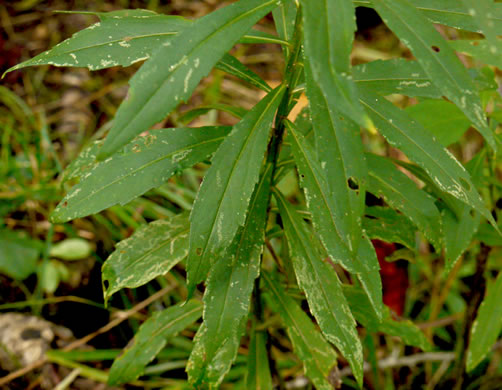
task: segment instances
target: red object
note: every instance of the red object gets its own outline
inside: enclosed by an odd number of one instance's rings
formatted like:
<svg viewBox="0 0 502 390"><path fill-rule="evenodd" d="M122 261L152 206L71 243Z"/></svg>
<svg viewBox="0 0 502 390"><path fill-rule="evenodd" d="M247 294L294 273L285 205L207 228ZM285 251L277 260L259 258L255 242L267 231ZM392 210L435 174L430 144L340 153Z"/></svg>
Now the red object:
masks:
<svg viewBox="0 0 502 390"><path fill-rule="evenodd" d="M383 301L393 312L399 316L402 315L405 307L406 293L409 283L407 269L407 263L404 261L397 261L391 262L385 261L385 257L391 255L396 249L395 244L377 240L372 240L372 243L375 249L380 266L380 273L382 281L383 291Z"/></svg>

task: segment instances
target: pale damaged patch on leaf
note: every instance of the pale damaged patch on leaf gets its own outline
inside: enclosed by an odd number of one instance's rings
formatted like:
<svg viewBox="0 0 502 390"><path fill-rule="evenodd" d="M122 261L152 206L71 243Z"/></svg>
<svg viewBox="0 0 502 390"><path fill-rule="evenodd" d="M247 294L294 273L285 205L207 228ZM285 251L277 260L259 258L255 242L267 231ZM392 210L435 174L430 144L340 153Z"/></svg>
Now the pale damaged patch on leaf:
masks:
<svg viewBox="0 0 502 390"><path fill-rule="evenodd" d="M184 213L169 219L156 221L141 227L129 238L118 243L116 249L105 262L102 269L103 282L107 282L108 286L104 292L105 302L116 292L123 288L134 288L145 284L156 277L165 274L188 255L188 237L189 229L188 216Z"/></svg>

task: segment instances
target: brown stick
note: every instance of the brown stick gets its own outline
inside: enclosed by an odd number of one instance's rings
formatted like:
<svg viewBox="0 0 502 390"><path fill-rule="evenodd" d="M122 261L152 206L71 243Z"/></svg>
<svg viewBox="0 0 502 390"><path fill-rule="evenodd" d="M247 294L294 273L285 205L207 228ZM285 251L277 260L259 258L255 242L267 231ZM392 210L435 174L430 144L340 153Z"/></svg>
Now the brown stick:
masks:
<svg viewBox="0 0 502 390"><path fill-rule="evenodd" d="M68 352L85 344L89 341L97 336L110 330L135 314L173 289L173 286L167 286L160 290L143 301L139 303L129 310L122 312L113 320L98 330L79 339L71 343L61 350ZM44 357L39 360L32 363L1 378L0 379L0 386L5 385L15 379L20 377L41 366L48 360Z"/></svg>
<svg viewBox="0 0 502 390"><path fill-rule="evenodd" d="M454 389L459 390L463 388L462 385L467 378L467 374L465 370L466 358L467 358L466 349L469 343L470 335L470 331L477 314L480 305L485 294L486 282L484 276L487 261L491 248L481 242L480 251L476 258L476 270L467 303L467 307L465 313L465 319L461 337L458 341L458 348L457 350L458 356L455 369L453 370L455 380L456 380Z"/></svg>

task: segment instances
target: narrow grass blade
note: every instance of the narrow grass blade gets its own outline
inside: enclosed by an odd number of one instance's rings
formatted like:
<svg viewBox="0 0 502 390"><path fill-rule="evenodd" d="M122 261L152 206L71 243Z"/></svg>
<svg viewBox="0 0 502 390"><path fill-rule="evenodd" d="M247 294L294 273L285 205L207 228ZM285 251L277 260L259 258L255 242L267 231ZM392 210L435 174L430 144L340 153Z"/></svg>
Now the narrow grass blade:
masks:
<svg viewBox="0 0 502 390"><path fill-rule="evenodd" d="M265 390L273 388L272 378L270 370L267 347L266 344L267 336L266 332L254 330L251 336L247 365L246 382L246 390Z"/></svg>

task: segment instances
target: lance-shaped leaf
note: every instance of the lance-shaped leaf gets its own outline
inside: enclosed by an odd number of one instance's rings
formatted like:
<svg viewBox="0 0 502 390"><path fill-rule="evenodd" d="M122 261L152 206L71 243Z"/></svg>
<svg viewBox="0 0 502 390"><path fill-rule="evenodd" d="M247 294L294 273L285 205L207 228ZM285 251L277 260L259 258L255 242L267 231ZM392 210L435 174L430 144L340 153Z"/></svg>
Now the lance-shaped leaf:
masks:
<svg viewBox="0 0 502 390"><path fill-rule="evenodd" d="M314 225L328 254L334 262L341 264L348 271L357 275L365 289L373 305L376 313L380 313L382 309L382 291L381 287L378 262L370 243L364 238L353 254L345 244L344 235L345 220L349 219L346 204L342 204L335 201L339 194L330 190L325 174L316 158L313 148L299 132L294 124L286 121L293 154L300 174L300 181L305 193L307 205L312 214Z"/></svg>
<svg viewBox="0 0 502 390"><path fill-rule="evenodd" d="M305 292L310 309L327 339L335 345L349 362L359 384L362 382L362 367L363 363L362 348L356 329L356 324L342 291L341 284L335 271L329 263L325 261L326 256L317 239L307 228L304 222L295 210L279 192L273 191L277 200L287 239L290 256L300 288Z"/></svg>
<svg viewBox="0 0 502 390"><path fill-rule="evenodd" d="M288 42L292 40L297 12L297 4L292 1L285 1L280 3L278 7L273 10L273 16L275 24L276 29L279 36L281 38ZM283 50L286 60L286 62L290 54L290 48L284 45Z"/></svg>
<svg viewBox="0 0 502 390"><path fill-rule="evenodd" d="M497 28L494 22L489 19L495 15L496 11L494 0L462 0L462 2L469 13L475 20L480 30L486 38L489 43L488 48L489 52L500 59L500 55L502 54L502 45L497 36L501 31ZM499 64L502 63L499 59Z"/></svg>
<svg viewBox="0 0 502 390"><path fill-rule="evenodd" d="M420 12L432 22L441 24L464 30L478 32L482 32L479 25L473 16L460 0L411 0L410 3L414 5ZM496 2L493 6L494 11L492 16L486 19L486 22L491 22L493 23L498 35L502 34L502 4ZM354 0L355 6L371 6L371 0Z"/></svg>
<svg viewBox="0 0 502 390"><path fill-rule="evenodd" d="M467 352L467 364L466 362L467 371L471 371L484 359L499 336L502 329L502 306L500 303L502 299L502 272L499 272L498 276L495 282L489 287L485 297L479 309L476 319L473 324L471 330L469 344Z"/></svg>
<svg viewBox="0 0 502 390"><path fill-rule="evenodd" d="M414 121L402 110L383 98L368 92L360 94L361 100L379 131L391 145L400 149L413 161L423 168L436 185L443 191L462 201L478 211L494 225L496 225L491 214L484 204L468 173L449 151L443 147L418 123Z"/></svg>
<svg viewBox="0 0 502 390"><path fill-rule="evenodd" d="M102 147L99 157L106 158L138 134L161 120L173 110L180 102L188 99L202 78L208 74L222 56L262 17L272 10L277 4L278 0L241 0L226 7L217 10L193 23L190 29L184 29L170 41L160 46L134 76L130 81L130 88L128 97L120 106L115 117L113 126Z"/></svg>
<svg viewBox="0 0 502 390"><path fill-rule="evenodd" d="M45 65L80 67L86 67L92 70L104 69L114 66L128 66L140 61L148 59L155 49L168 42L182 30L190 28L192 21L176 16L158 14L152 11L142 10L121 10L124 12L90 13L99 17L100 21L79 32L52 48L40 54L9 69L6 73L30 66ZM240 40L250 43L274 43L287 44L282 40L265 33L257 31L250 31ZM236 61L232 56L226 55L220 64L225 67L227 61ZM239 63L238 68L245 67Z"/></svg>
<svg viewBox="0 0 502 390"><path fill-rule="evenodd" d="M479 95L467 70L459 60L452 49L439 33L416 8L406 0L395 0L391 2L387 0L371 0L374 6L384 21L409 48L413 53L424 70L431 80L442 93L462 110L484 137L492 148L496 149L495 139L492 131L488 126Z"/></svg>
<svg viewBox="0 0 502 390"><path fill-rule="evenodd" d="M227 53L223 57L216 65L216 68L247 82L252 85L268 93L273 89L259 76L244 65L236 58Z"/></svg>
<svg viewBox="0 0 502 390"><path fill-rule="evenodd" d="M458 259L468 248L472 241L474 235L478 229L481 219L480 213L470 208L470 207L447 195L442 197L448 204L453 206L453 210L446 208L442 210L442 227L444 239L445 255L445 272L450 272ZM479 187L482 183L484 164L486 153L486 149L482 150L465 165L472 178L474 184Z"/></svg>
<svg viewBox="0 0 502 390"><path fill-rule="evenodd" d="M458 141L470 126L470 122L459 108L453 104L445 100L426 100L406 108L406 112L414 119L423 125L436 139L440 143L446 147L453 143Z"/></svg>
<svg viewBox="0 0 502 390"><path fill-rule="evenodd" d="M334 385L330 381L332 375L337 372L337 356L333 349L314 325L311 320L294 300L288 296L277 279L273 278L266 273L262 273L262 277L270 297L269 301L274 310L278 312L283 320L287 328L288 335L293 345L294 350L305 366L305 373L312 381L317 390L332 390Z"/></svg>
<svg viewBox="0 0 502 390"><path fill-rule="evenodd" d="M465 53L472 57L476 60L484 63L498 67L500 70L502 67L502 61L501 56L498 51L492 52L491 48L491 44L486 40L480 39L475 40L451 40L447 43L456 51L460 52Z"/></svg>
<svg viewBox="0 0 502 390"><path fill-rule="evenodd" d="M210 157L230 131L230 127L202 127L200 128L181 128L153 130L146 136L140 136L127 145L124 150L115 154L106 160L97 163L81 177L80 182L72 188L50 216L53 222L62 222L96 213L115 204L124 204L151 189L159 186L169 179L172 175Z"/></svg>
<svg viewBox="0 0 502 390"><path fill-rule="evenodd" d="M192 300L183 305L176 305L155 313L146 321L141 325L130 345L126 346L124 353L115 360L110 370L108 381L108 385L116 385L132 381L139 377L144 371L145 366L163 349L169 339L175 336L191 324L198 320L202 313L202 306L199 302Z"/></svg>
<svg viewBox="0 0 502 390"><path fill-rule="evenodd" d="M267 339L267 333L263 331L258 331L253 328L249 348L246 377L246 390L265 390L273 388L272 378L269 365L268 354L266 343Z"/></svg>
<svg viewBox="0 0 502 390"><path fill-rule="evenodd" d="M99 151L99 148L103 141L98 139L83 149L79 154L66 168L63 173L63 180L66 181L71 179L80 178L86 174L97 163L96 158Z"/></svg>
<svg viewBox="0 0 502 390"><path fill-rule="evenodd" d="M442 98L442 93L431 81L417 61L411 61L401 58L389 60L379 60L356 66L352 68L354 81L358 87L369 89L381 95L387 95L397 93L409 96L415 96L435 98Z"/></svg>
<svg viewBox="0 0 502 390"><path fill-rule="evenodd" d="M367 157L369 178L368 191L379 197L383 197L388 204L400 211L423 232L425 236L434 246L438 251L441 247L440 220L440 215L432 197L425 192L418 188L416 184L396 167L391 161L383 157L368 153Z"/></svg>
<svg viewBox="0 0 502 390"><path fill-rule="evenodd" d="M155 221L141 227L130 237L118 243L115 250L107 259L102 268L102 275L103 283L108 282L104 290L105 302L116 292L123 288L134 288L145 284L156 277L164 274L187 256L188 248L189 220L187 214L180 214L172 218Z"/></svg>
<svg viewBox="0 0 502 390"><path fill-rule="evenodd" d="M97 14L101 20L87 28L76 33L70 38L31 59L17 65L7 71L12 71L30 66L45 65L84 67L95 70L121 65L128 66L136 62L147 59L155 49L163 43L168 42L180 31L189 26L191 22L179 16L161 15L151 12L146 13L142 10L128 10L127 14L118 15L114 14L108 15L104 13Z"/></svg>
<svg viewBox="0 0 502 390"><path fill-rule="evenodd" d="M395 321L392 317L388 308L385 308L383 320L379 321L374 315L371 309L371 305L363 291L359 288L352 285L343 285L343 291L357 321L365 327L371 332L382 332L389 335L400 337L406 345L416 346L425 351L431 350L431 345L421 330L414 324L408 320Z"/></svg>
<svg viewBox="0 0 502 390"><path fill-rule="evenodd" d="M334 101L330 102L322 92L320 86L314 82L310 65L306 63L305 70L307 85L307 94L310 104L317 156L326 179L327 187L333 197L337 217L338 231L341 239L348 247L351 252L356 253L361 235L361 217L364 210L366 178L366 170L363 147L358 126L351 121L340 116L338 112L333 109Z"/></svg>
<svg viewBox="0 0 502 390"><path fill-rule="evenodd" d="M217 388L235 360L242 335L244 333L254 281L259 274L260 259L263 244L272 171L272 165L268 164L257 185L250 203L248 215L244 226L240 228L234 240L226 252L226 256L219 259L211 269L207 282L207 286L204 295L204 321L199 329L195 338L195 344L187 367L190 383L197 388Z"/></svg>
<svg viewBox="0 0 502 390"><path fill-rule="evenodd" d="M416 249L416 239L415 235L416 229L414 225L403 215L391 208L385 207L374 206L366 208L366 217L363 221L363 228L370 239L377 239L388 242L401 244L412 250Z"/></svg>
<svg viewBox="0 0 502 390"><path fill-rule="evenodd" d="M190 250L187 262L187 274L189 295L194 291L196 284L203 280L213 262L220 257L233 240L239 226L243 225L246 217L247 210L255 185L259 178L260 167L263 160L269 134L275 112L284 93L286 87L280 86L270 93L263 99L236 125L231 133L225 140L213 157L211 166L206 174L195 201L190 218L192 227L190 234Z"/></svg>
<svg viewBox="0 0 502 390"><path fill-rule="evenodd" d="M314 84L320 89L330 111L337 111L362 126L368 125L369 121L363 109L357 99L357 92L354 83L349 75L349 56L352 43L354 30L349 34L350 29L355 28L353 8L351 16L348 10L352 5L345 0L333 1L317 1L301 0L304 28L304 33L305 67L310 66L312 77L307 79L307 89ZM336 8L342 6L341 10Z"/></svg>

